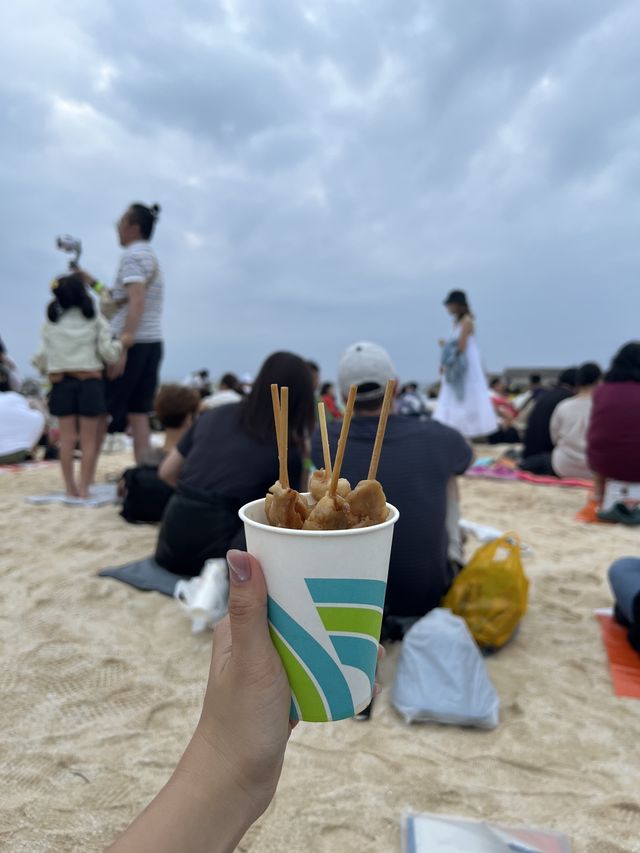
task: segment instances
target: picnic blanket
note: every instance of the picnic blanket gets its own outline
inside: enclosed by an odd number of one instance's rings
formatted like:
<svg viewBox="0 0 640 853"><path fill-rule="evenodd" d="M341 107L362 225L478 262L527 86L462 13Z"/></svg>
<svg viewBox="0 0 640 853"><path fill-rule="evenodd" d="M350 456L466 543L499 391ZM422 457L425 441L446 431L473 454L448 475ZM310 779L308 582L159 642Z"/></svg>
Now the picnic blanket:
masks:
<svg viewBox="0 0 640 853"><path fill-rule="evenodd" d="M180 580L185 580L184 576L175 574L158 565L152 555L139 560L117 567L107 567L97 574L101 577L111 577L142 591L156 591L173 598L176 583Z"/></svg>
<svg viewBox="0 0 640 853"><path fill-rule="evenodd" d="M600 625L603 643L607 655L614 693L619 697L640 698L640 655L632 648L627 639L627 632L625 628L615 621L611 613L606 611L596 611L596 617Z"/></svg>
<svg viewBox="0 0 640 853"><path fill-rule="evenodd" d="M74 506L100 507L110 504L117 503L117 483L103 483L95 485L90 488L90 496L87 498L80 498L70 497L61 491L56 491L38 495L27 496L24 500L28 503L36 505L55 503L61 503Z"/></svg>
<svg viewBox="0 0 640 853"><path fill-rule="evenodd" d="M0 464L0 474L30 470L39 470L43 468L51 467L59 464L59 462L52 460L32 460L23 462L4 465L6 464Z"/></svg>
<svg viewBox="0 0 640 853"><path fill-rule="evenodd" d="M551 476L536 475L518 469L514 460L503 458L484 457L476 460L473 466L465 472L465 477L517 481L523 481L540 485L590 489L593 487L592 481L574 478L559 478Z"/></svg>

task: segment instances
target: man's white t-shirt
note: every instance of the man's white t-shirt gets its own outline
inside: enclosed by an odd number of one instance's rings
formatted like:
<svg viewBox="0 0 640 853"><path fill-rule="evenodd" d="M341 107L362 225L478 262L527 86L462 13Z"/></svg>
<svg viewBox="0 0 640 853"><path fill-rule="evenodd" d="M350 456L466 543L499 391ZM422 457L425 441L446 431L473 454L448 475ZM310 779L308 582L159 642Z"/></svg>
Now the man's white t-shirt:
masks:
<svg viewBox="0 0 640 853"><path fill-rule="evenodd" d="M162 341L161 319L164 287L161 271L155 253L148 241L137 241L124 248L111 295L115 301L128 299L127 286L134 283L145 282L145 299L143 313L135 337L135 343L149 343ZM124 331L129 306L125 303L111 320L111 327L113 332L117 337Z"/></svg>
<svg viewBox="0 0 640 853"><path fill-rule="evenodd" d="M42 434L45 424L45 419L42 413L30 407L26 397L14 392L0 393L0 457L5 456L21 451L31 450L37 442Z"/></svg>

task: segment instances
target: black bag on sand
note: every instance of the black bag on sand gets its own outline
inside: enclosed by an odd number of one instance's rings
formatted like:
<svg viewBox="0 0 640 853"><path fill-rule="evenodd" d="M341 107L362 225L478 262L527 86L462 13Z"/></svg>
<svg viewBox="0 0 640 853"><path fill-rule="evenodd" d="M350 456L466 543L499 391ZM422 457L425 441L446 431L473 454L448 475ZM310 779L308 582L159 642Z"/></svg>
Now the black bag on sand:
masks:
<svg viewBox="0 0 640 853"><path fill-rule="evenodd" d="M161 521L167 504L174 491L171 487L158 477L158 467L152 466L139 466L125 470L123 477L126 493L120 515L129 523L157 523Z"/></svg>

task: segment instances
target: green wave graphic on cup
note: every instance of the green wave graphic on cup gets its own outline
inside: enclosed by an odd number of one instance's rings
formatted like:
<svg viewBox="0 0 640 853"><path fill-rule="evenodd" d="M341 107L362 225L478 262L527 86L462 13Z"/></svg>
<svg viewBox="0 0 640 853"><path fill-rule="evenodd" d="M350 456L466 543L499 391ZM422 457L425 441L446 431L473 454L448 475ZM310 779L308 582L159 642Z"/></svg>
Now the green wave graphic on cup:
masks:
<svg viewBox="0 0 640 853"><path fill-rule="evenodd" d="M283 663L292 691L291 718L320 722L347 718L359 711L347 675L349 668L363 673L373 689L386 584L382 581L362 578L306 578L305 583L326 634L322 637L314 637L279 604L270 595L268 599L268 615L272 639Z"/></svg>

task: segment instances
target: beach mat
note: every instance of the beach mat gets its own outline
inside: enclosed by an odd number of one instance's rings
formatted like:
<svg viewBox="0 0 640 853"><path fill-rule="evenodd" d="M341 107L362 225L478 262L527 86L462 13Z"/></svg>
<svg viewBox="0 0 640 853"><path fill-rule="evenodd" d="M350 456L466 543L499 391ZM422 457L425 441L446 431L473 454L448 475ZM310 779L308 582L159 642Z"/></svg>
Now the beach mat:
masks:
<svg viewBox="0 0 640 853"><path fill-rule="evenodd" d="M38 470L59 465L59 461L47 460L32 460L18 463L6 464L0 464L0 474L22 472L20 471Z"/></svg>
<svg viewBox="0 0 640 853"><path fill-rule="evenodd" d="M173 597L175 586L179 580L185 580L184 576L175 574L158 565L151 555L140 560L117 567L107 567L97 574L101 577L111 577L142 591L157 591L168 596Z"/></svg>
<svg viewBox="0 0 640 853"><path fill-rule="evenodd" d="M35 505L39 505L55 503L60 503L72 506L101 507L106 505L117 503L117 483L105 483L90 487L90 497L85 499L69 497L63 491L56 491L39 495L26 496L25 502Z"/></svg>
<svg viewBox="0 0 640 853"><path fill-rule="evenodd" d="M537 475L517 469L513 465L498 461L488 461L484 459L477 461L463 476L473 478L528 482L536 485L591 489L593 485L592 481L574 478L560 478L552 476Z"/></svg>
<svg viewBox="0 0 640 853"><path fill-rule="evenodd" d="M577 478L560 478L552 476L537 475L524 471L517 471L518 479L523 481L541 485L557 486L567 488L574 488L593 489L593 481Z"/></svg>
<svg viewBox="0 0 640 853"><path fill-rule="evenodd" d="M616 696L632 698L640 698L640 655L632 648L627 639L627 630L615 621L612 615L598 611L595 616L600 624L602 639L608 659L613 689Z"/></svg>

